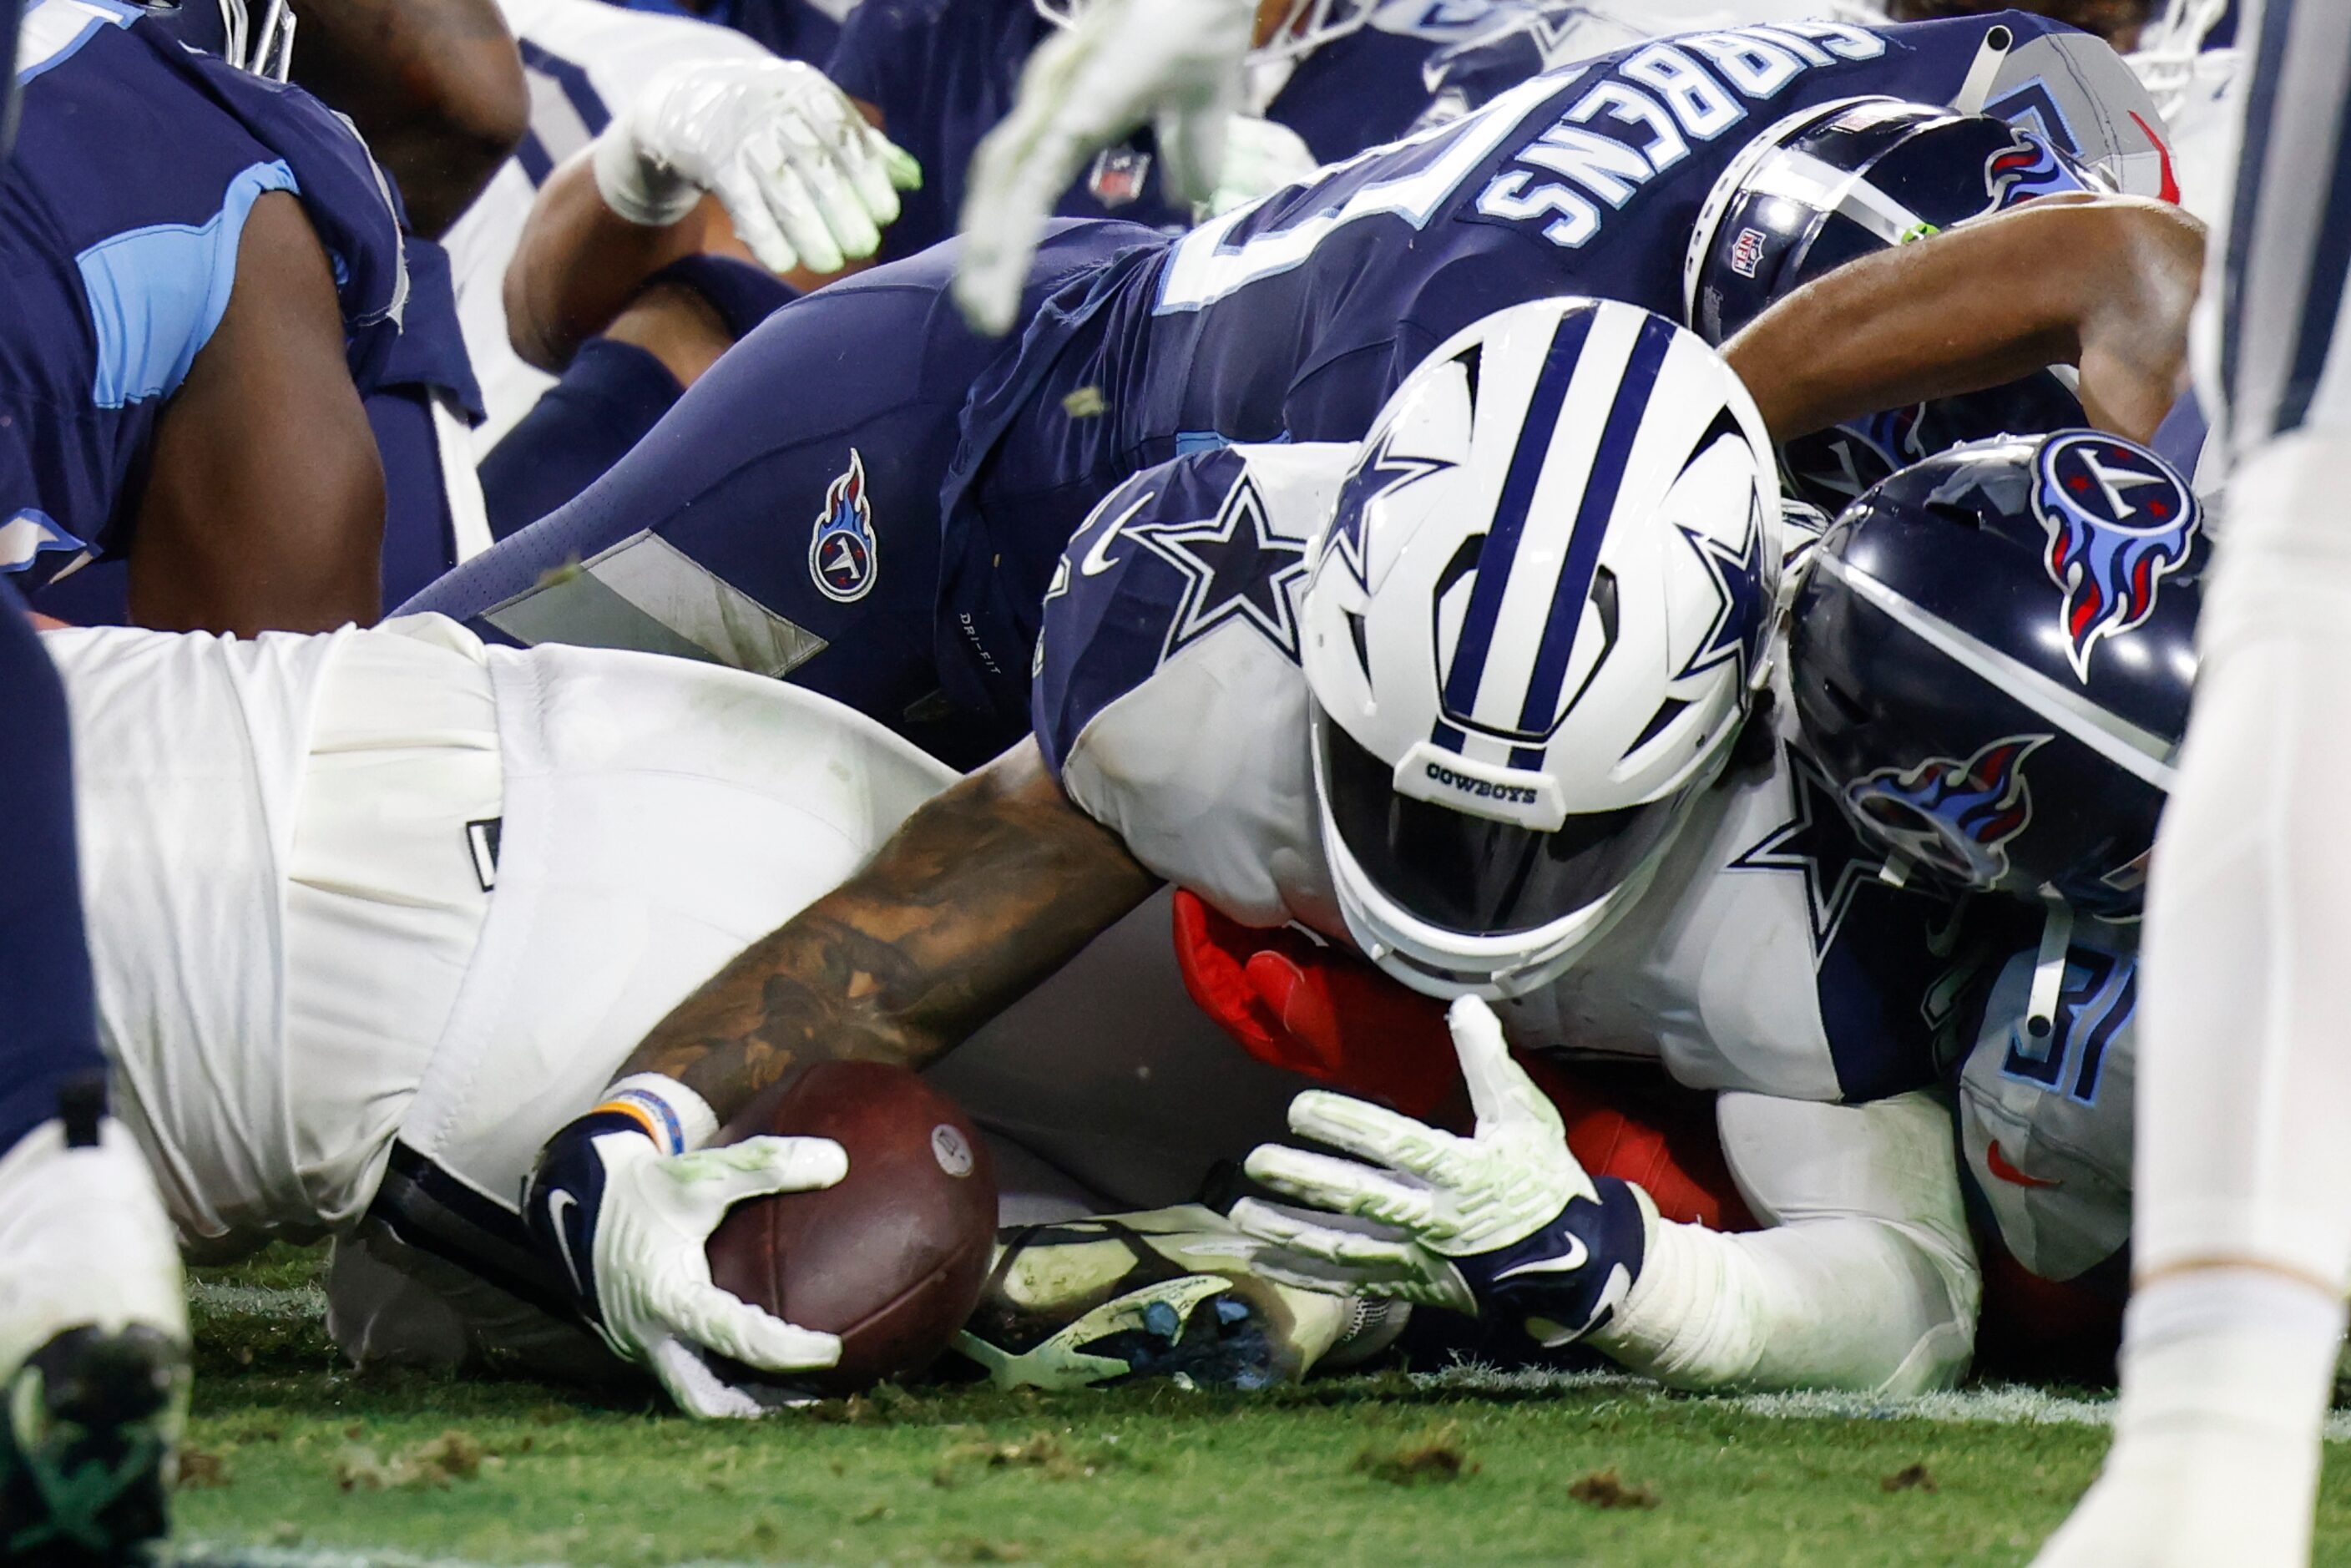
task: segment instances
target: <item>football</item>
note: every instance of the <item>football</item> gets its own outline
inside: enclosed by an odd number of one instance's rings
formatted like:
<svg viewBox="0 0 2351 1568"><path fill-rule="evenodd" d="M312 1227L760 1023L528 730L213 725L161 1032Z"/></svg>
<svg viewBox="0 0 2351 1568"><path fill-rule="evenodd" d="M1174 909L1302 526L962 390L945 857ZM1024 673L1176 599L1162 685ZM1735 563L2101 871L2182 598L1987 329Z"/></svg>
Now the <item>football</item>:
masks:
<svg viewBox="0 0 2351 1568"><path fill-rule="evenodd" d="M719 1132L718 1144L766 1134L831 1137L848 1152L849 1174L831 1188L756 1197L737 1204L713 1233L705 1249L716 1284L798 1325L839 1334L843 1342L839 1365L822 1373L792 1375L787 1382L735 1363L719 1363L721 1375L764 1396L842 1396L923 1372L945 1349L975 1307L988 1263L998 1207L989 1154L965 1113L911 1071L882 1063L838 1061L809 1065L761 1095Z"/></svg>

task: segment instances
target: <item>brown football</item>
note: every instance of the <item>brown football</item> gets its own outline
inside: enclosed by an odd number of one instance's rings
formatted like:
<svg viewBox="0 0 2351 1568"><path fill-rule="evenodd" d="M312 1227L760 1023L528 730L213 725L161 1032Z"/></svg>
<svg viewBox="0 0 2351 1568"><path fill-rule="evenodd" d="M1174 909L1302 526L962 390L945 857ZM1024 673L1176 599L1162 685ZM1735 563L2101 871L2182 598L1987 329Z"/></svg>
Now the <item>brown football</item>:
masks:
<svg viewBox="0 0 2351 1568"><path fill-rule="evenodd" d="M843 1343L840 1364L827 1372L792 1375L787 1383L735 1363L717 1364L727 1381L769 1393L841 1396L920 1373L945 1350L977 1302L997 1225L998 1197L988 1151L965 1113L909 1070L881 1063L828 1061L808 1066L760 1095L718 1132L721 1145L764 1134L830 1137L848 1155L848 1175L831 1188L751 1198L735 1205L707 1241L706 1254L716 1285L794 1323L840 1335Z"/></svg>

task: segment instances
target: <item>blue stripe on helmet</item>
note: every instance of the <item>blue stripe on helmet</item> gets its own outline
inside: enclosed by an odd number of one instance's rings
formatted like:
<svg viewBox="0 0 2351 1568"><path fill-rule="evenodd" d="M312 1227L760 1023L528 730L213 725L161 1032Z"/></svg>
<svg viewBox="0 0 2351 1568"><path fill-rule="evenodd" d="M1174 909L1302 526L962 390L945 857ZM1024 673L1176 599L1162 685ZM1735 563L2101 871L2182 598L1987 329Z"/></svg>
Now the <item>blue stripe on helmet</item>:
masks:
<svg viewBox="0 0 2351 1568"><path fill-rule="evenodd" d="M1583 615L1635 443L1673 339L1674 328L1662 318L1652 316L1644 322L1608 416L1582 501L1520 716L1520 728L1528 735L1545 735L1551 727Z"/></svg>
<svg viewBox="0 0 2351 1568"><path fill-rule="evenodd" d="M1476 581L1444 689L1444 712L1458 723L1472 716L1515 555L1559 416L1597 310L1582 307L1564 315L1557 326L1535 386L1478 566Z"/></svg>

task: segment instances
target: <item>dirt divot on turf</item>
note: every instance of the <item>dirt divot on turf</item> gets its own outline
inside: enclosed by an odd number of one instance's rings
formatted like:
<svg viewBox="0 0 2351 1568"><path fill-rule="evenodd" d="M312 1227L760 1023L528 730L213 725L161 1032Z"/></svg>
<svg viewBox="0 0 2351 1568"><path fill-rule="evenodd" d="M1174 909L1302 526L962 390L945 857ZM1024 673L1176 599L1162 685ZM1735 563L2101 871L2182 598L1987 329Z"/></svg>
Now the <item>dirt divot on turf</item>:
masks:
<svg viewBox="0 0 2351 1568"><path fill-rule="evenodd" d="M1454 1481L1477 1471L1479 1466L1469 1458L1458 1422L1448 1420L1425 1428L1397 1442L1370 1444L1356 1455L1352 1468L1380 1480L1397 1485Z"/></svg>
<svg viewBox="0 0 2351 1568"><path fill-rule="evenodd" d="M1659 1507L1661 1500L1654 1489L1624 1481L1615 1469L1612 1467L1583 1477L1567 1488L1567 1495L1573 1500L1591 1507L1605 1510L1625 1509L1652 1510Z"/></svg>
<svg viewBox="0 0 2351 1568"><path fill-rule="evenodd" d="M394 1453L388 1460L381 1458L371 1448L352 1448L337 1458L333 1473L341 1490L378 1490L397 1488L445 1488L455 1481L474 1479L486 1463L494 1462L479 1443L461 1431L453 1430Z"/></svg>
<svg viewBox="0 0 2351 1568"><path fill-rule="evenodd" d="M231 1483L233 1473L225 1455L193 1447L184 1447L179 1451L176 1486L182 1490L198 1490L224 1487Z"/></svg>
<svg viewBox="0 0 2351 1568"><path fill-rule="evenodd" d="M1915 1490L1931 1493L1938 1491L1938 1485L1924 1462L1915 1462L1904 1469L1882 1479L1880 1483L1881 1490L1888 1493Z"/></svg>
<svg viewBox="0 0 2351 1568"><path fill-rule="evenodd" d="M1070 1448L1054 1433L1040 1430L1015 1442L968 1441L953 1444L945 1450L932 1478L934 1485L945 1489L958 1485L968 1471L1032 1470L1054 1480L1091 1479L1104 1469L1125 1462L1123 1456L1103 1447Z"/></svg>

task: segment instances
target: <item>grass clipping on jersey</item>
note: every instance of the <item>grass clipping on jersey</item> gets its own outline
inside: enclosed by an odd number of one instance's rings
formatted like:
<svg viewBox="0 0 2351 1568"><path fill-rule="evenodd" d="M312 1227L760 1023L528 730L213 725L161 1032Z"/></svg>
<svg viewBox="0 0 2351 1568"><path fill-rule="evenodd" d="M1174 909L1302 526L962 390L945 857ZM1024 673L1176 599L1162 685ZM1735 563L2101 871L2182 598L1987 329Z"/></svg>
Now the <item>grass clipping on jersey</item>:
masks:
<svg viewBox="0 0 2351 1568"><path fill-rule="evenodd" d="M542 1385L336 1372L319 1317L315 1256L279 1253L237 1273L204 1272L193 1297L203 1347L190 1448L201 1456L176 1498L180 1563L262 1568L465 1568L465 1564L882 1563L1163 1564L1174 1568L1357 1562L1401 1564L2018 1564L2093 1477L2106 1439L2094 1406L2016 1388L1898 1406L1860 1397L1711 1399L1671 1396L1624 1379L1464 1374L1343 1377L1258 1397L1156 1388L1058 1396L890 1389L760 1423L691 1423L637 1398L599 1400ZM2351 1564L2351 1468L2336 1467L2321 1496L2319 1562Z"/></svg>

